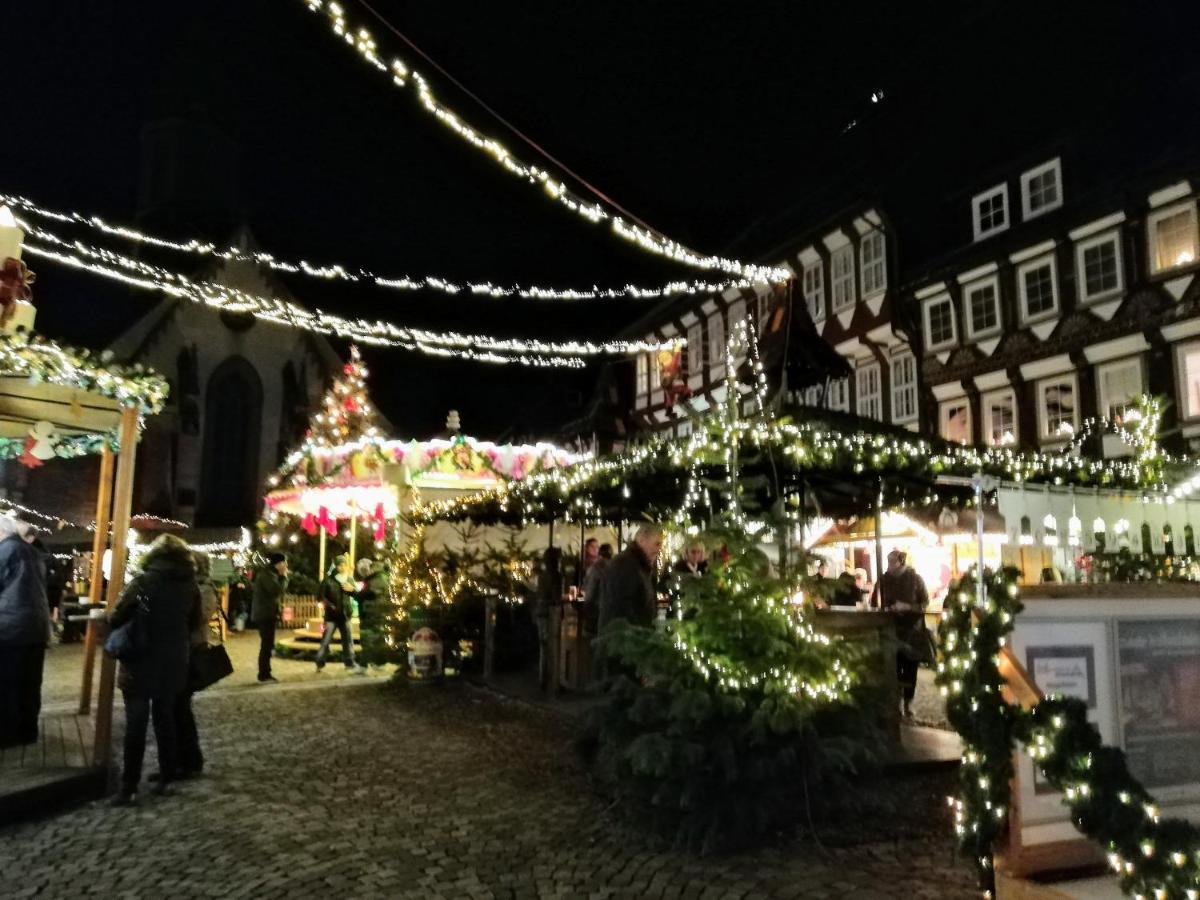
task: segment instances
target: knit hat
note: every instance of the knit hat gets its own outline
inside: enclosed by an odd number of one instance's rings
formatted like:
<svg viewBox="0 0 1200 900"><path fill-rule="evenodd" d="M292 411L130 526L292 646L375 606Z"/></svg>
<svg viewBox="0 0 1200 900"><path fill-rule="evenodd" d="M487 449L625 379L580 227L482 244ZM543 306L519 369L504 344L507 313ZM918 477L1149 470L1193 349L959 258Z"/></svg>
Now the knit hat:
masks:
<svg viewBox="0 0 1200 900"><path fill-rule="evenodd" d="M273 567L282 562L286 562L287 557L284 553L274 552L267 555L267 560L268 566Z"/></svg>

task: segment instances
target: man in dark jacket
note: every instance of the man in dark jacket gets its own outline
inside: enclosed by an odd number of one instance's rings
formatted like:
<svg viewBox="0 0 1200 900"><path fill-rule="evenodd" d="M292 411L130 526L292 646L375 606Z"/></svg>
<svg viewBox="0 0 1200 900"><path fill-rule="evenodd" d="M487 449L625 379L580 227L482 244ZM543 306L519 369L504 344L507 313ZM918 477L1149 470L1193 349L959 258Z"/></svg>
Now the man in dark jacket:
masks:
<svg viewBox="0 0 1200 900"><path fill-rule="evenodd" d="M911 704L915 696L920 655L926 642L924 627L924 612L929 602L926 586L920 575L906 564L906 554L902 551L894 549L887 556L888 568L879 578L872 600L882 609L894 612L896 616L896 628L899 645L897 652L897 675L902 694L902 713L907 718L912 717Z"/></svg>
<svg viewBox="0 0 1200 900"><path fill-rule="evenodd" d="M0 748L37 742L44 658L51 631L50 617L46 594L44 565L37 551L20 537L17 522L9 517L0 515Z"/></svg>
<svg viewBox="0 0 1200 900"><path fill-rule="evenodd" d="M353 576L354 570L348 555L340 555L334 562L333 569L320 585L319 596L324 612L323 638L316 659L316 671L322 671L335 630L340 634L345 666L357 673L364 671L356 663L349 620L350 614L350 602L358 587Z"/></svg>
<svg viewBox="0 0 1200 900"><path fill-rule="evenodd" d="M174 535L163 535L155 540L140 562L141 573L127 585L109 620L115 629L140 616L145 640L144 650L134 659L121 661L118 684L124 696L126 721L121 788L113 804L124 805L134 802L141 778L147 727L152 716L161 774L153 792L163 795L179 770L174 712L178 696L187 689L191 632L197 629L201 619L200 598L192 555L186 543Z"/></svg>
<svg viewBox="0 0 1200 900"><path fill-rule="evenodd" d="M604 572L600 585L598 630L601 635L609 624L619 619L624 619L636 625L649 626L653 622L656 611L656 599L653 576L653 568L663 545L663 531L658 525L644 524L638 529L633 542L615 556Z"/></svg>
<svg viewBox="0 0 1200 900"><path fill-rule="evenodd" d="M281 602L287 586L288 565L286 557L280 553L270 553L267 564L254 578L251 617L260 632L260 649L258 661L258 682L277 682L271 671L271 661L275 640L275 633Z"/></svg>

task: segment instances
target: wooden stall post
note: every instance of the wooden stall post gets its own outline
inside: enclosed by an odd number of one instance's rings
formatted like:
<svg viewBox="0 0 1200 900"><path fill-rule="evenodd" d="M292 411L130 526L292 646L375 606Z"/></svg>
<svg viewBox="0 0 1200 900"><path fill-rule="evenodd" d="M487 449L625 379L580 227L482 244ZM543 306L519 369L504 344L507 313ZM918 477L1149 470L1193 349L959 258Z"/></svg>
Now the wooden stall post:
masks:
<svg viewBox="0 0 1200 900"><path fill-rule="evenodd" d="M485 603L484 661L483 668L484 679L491 679L494 672L495 640L495 632L497 612L497 596L490 593L486 596Z"/></svg>
<svg viewBox="0 0 1200 900"><path fill-rule="evenodd" d="M107 546L113 483L114 456L111 447L106 444L102 451L95 520L95 527L89 583L88 604L101 603L103 583L103 555ZM84 662L79 710L80 715L90 714L93 676L96 648L99 638L99 624L96 619L89 618L86 629Z"/></svg>
<svg viewBox="0 0 1200 900"><path fill-rule="evenodd" d="M114 495L110 573L106 598L106 607L110 612L115 606L123 587L127 555L127 539L130 526L138 430L139 411L134 407L124 407L122 414L119 436L119 454ZM115 670L115 660L102 654L95 724L94 762L98 766L106 767L111 763L112 753L111 743Z"/></svg>
<svg viewBox="0 0 1200 900"><path fill-rule="evenodd" d="M875 508L875 581L877 588L880 584L882 575L884 571L883 564L883 545L882 541L884 492L883 491L883 480L881 476L878 480ZM884 602L882 591L878 589L879 603L881 607Z"/></svg>

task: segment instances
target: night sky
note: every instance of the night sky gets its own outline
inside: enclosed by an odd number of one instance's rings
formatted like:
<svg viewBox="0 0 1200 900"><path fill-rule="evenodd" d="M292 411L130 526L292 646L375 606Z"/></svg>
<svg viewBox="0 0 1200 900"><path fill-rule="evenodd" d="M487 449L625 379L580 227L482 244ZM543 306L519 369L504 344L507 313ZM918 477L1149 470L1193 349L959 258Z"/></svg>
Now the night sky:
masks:
<svg viewBox="0 0 1200 900"><path fill-rule="evenodd" d="M1090 75L1141 60L1168 74L1173 53L1189 54L1182 3L922 2L918 3L518 2L372 0L372 6L446 69L553 154L645 221L702 252L734 250L752 257L768 248L763 222L837 182L847 123L870 121L874 90L912 112L936 108L939 119L979 116L979 100L998 90L1070 108L1073 96L1088 97ZM324 16L311 14L300 0L206 0L194 3L130 0L9 0L5 14L9 127L0 149L0 190L130 223L136 207L141 127L162 116L186 114L219 127L237 146L229 193L262 247L281 257L364 265L386 273L575 286L658 282L695 273L644 256L571 215L487 161L417 108L414 91L397 91L331 36ZM402 434L422 436L439 429L447 407L459 408L467 431L489 438L546 431L561 418L564 389L588 389L595 368L581 376L432 360L394 350L369 353L376 399ZM562 305L400 293L290 281L301 302L409 324L517 336L608 338L647 309L646 302ZM154 303L153 295L135 295L31 259L38 272L39 327L53 337L88 344L122 305ZM441 98L526 160L550 165L426 65L354 0L342 0L351 21L370 26L385 60L394 51L427 75ZM228 239L221 226L198 218L161 225L171 236ZM188 272L187 257L163 259Z"/></svg>

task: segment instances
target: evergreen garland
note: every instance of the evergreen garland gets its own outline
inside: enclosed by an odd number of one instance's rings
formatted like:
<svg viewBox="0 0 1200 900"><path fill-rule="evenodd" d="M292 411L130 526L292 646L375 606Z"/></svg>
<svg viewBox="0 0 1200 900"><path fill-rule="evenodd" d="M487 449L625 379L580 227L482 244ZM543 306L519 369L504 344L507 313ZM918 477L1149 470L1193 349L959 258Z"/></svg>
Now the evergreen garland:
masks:
<svg viewBox="0 0 1200 900"><path fill-rule="evenodd" d="M936 680L947 699L947 716L964 741L959 797L953 801L960 847L972 857L984 895L990 897L995 884L991 863L994 842L1006 826L1010 800L1013 747L1020 741L1052 788L1061 791L1078 831L1107 848L1109 862L1128 896L1158 900L1196 900L1200 895L1200 830L1180 819L1162 820L1153 798L1129 771L1124 751L1104 744L1096 728L1087 719L1086 704L1075 698L1049 696L1028 711L1006 702L1001 695L1000 657L1021 606L1017 596L1016 571L1008 568L1000 573L985 573L987 604L982 610L976 605L973 580L966 578L951 592L955 601L947 607L940 630L942 656Z"/></svg>

